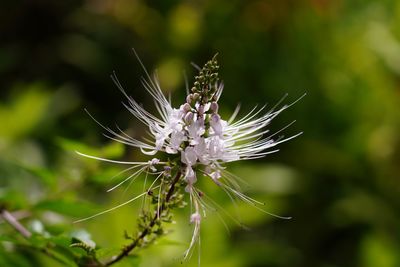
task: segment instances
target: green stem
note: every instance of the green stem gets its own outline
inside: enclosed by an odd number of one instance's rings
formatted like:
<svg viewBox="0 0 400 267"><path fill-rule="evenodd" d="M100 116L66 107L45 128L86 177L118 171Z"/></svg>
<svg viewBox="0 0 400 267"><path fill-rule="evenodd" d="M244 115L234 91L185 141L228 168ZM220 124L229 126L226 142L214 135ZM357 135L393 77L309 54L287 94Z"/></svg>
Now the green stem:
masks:
<svg viewBox="0 0 400 267"><path fill-rule="evenodd" d="M179 171L178 171L172 182L165 199L162 204L157 211L146 229L142 231L140 235L131 243L124 247L120 253L112 258L112 259L104 264L104 266L110 266L118 262L127 256L128 256L131 251L138 246L138 245L150 232L152 228L156 223L159 218L159 216L164 210L166 206L165 204L169 202L175 190L175 187L181 176L181 172Z"/></svg>

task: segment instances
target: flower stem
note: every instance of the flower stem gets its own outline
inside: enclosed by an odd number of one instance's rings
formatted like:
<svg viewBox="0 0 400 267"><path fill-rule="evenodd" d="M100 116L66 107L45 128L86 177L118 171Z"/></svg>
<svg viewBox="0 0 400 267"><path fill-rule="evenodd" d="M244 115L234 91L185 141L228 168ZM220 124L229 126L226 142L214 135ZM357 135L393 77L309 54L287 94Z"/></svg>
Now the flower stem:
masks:
<svg viewBox="0 0 400 267"><path fill-rule="evenodd" d="M32 236L32 233L28 230L21 224L19 222L10 212L5 209L2 209L0 213L2 218L18 232L25 238L28 239Z"/></svg>
<svg viewBox="0 0 400 267"><path fill-rule="evenodd" d="M181 171L179 170L173 180L168 191L165 199L162 204L157 211L147 227L142 231L138 237L134 239L131 243L124 247L120 253L112 258L112 259L104 264L104 266L110 266L118 262L124 258L124 257L128 256L131 251L138 246L141 241L149 234L151 233L152 228L156 223L159 218L159 214L163 212L166 207L166 205L165 204L169 202L171 198L172 197L176 187L175 187L181 176Z"/></svg>

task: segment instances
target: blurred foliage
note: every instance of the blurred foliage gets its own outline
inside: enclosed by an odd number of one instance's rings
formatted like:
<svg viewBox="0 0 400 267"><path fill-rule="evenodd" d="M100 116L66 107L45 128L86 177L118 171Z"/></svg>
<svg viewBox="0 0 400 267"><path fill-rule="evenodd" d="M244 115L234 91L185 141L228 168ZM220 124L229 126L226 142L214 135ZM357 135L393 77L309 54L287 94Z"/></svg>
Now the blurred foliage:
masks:
<svg viewBox="0 0 400 267"><path fill-rule="evenodd" d="M94 0L55 1L39 0L35 1L1 1L0 9L0 203L15 215L34 235L29 241L32 247L5 222L0 220L0 266L61 266L59 260L74 267L73 258L86 253L82 248L69 246L72 239L95 241L100 259L112 256L126 243L123 232L134 232L140 202L80 224L72 224L73 220L88 216L122 202L143 189L140 182L114 193L104 193L119 177L110 179L121 171L117 166L79 157L74 150L111 158L129 160L149 160L137 151L111 142L101 135L102 130L84 111L85 107L100 122L111 127L116 124L135 137L143 136L146 130L120 105L123 97L109 77L114 70L130 95L151 109L151 100L138 81L143 72L130 49L134 47L149 70L156 69L164 91L173 93L173 103L181 103L185 94L184 71L190 82L195 72L190 62L202 64L218 51L225 88L221 103L222 114L229 116L238 102L242 103L242 115L256 104L274 105L286 93L290 93L285 102L293 101L307 91L307 96L272 122L271 131L277 131L296 118L297 123L284 131L287 136L304 131L302 136L280 146L281 151L256 162L245 162L228 167L249 183L245 191L266 203L266 210L277 214L292 216L293 220L279 220L242 203L233 204L224 193L205 181L198 181L204 191L226 211L249 227L242 229L222 212L209 215L202 225L201 265L206 266L263 266L290 267L400 266L400 201L399 197L400 145L399 138L400 118L400 2L395 0L373 1L314 0L184 1ZM177 224L169 227L173 232L119 266L178 266L190 239L191 227L188 223L188 213L178 211L175 217ZM37 251L51 249L57 260ZM194 256L185 266L197 266L197 255ZM218 214L224 217L229 229L228 233Z"/></svg>

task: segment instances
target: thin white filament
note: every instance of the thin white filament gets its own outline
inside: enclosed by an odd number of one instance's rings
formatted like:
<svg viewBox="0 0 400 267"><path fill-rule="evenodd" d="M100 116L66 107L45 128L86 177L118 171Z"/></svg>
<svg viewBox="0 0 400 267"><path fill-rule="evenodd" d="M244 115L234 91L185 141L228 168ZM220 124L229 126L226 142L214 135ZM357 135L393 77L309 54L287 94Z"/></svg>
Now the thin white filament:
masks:
<svg viewBox="0 0 400 267"><path fill-rule="evenodd" d="M146 191L135 197L125 202L114 207L98 213L88 217L74 221L74 223L78 223L89 220L91 219L107 213L113 211L130 203L147 194L147 191ZM156 188L160 186L155 187Z"/></svg>

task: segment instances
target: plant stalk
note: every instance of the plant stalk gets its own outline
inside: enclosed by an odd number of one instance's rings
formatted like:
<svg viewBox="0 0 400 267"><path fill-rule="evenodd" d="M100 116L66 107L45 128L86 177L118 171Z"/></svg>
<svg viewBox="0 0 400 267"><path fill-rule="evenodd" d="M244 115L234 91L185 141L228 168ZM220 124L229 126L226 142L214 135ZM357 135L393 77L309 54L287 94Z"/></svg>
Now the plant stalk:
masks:
<svg viewBox="0 0 400 267"><path fill-rule="evenodd" d="M32 236L32 233L23 226L8 210L4 209L2 209L0 214L3 219L25 238L28 239Z"/></svg>
<svg viewBox="0 0 400 267"><path fill-rule="evenodd" d="M165 199L162 204L159 208L150 222L147 228L141 232L141 234L131 243L123 248L121 252L117 255L115 256L109 261L104 264L104 266L110 266L118 262L124 258L124 257L128 256L131 251L138 246L139 242L145 238L150 232L152 228L156 223L160 216L158 215L163 212L165 208L165 204L168 203L172 196L174 192L176 187L175 186L176 184L179 180L181 176L181 172L179 171L178 171L172 182Z"/></svg>

